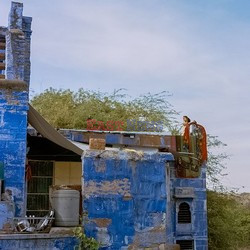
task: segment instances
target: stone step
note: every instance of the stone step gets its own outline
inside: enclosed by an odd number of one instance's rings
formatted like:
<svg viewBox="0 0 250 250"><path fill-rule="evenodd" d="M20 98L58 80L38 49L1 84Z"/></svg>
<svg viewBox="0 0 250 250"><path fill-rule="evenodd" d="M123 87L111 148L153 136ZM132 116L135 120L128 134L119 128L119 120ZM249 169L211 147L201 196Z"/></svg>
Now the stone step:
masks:
<svg viewBox="0 0 250 250"><path fill-rule="evenodd" d="M6 47L6 43L0 42L0 50L5 50Z"/></svg>
<svg viewBox="0 0 250 250"><path fill-rule="evenodd" d="M5 60L5 53L0 53L0 60Z"/></svg>
<svg viewBox="0 0 250 250"><path fill-rule="evenodd" d="M5 63L0 63L0 70L5 70Z"/></svg>
<svg viewBox="0 0 250 250"><path fill-rule="evenodd" d="M0 75L0 79L5 79L5 75L1 74Z"/></svg>

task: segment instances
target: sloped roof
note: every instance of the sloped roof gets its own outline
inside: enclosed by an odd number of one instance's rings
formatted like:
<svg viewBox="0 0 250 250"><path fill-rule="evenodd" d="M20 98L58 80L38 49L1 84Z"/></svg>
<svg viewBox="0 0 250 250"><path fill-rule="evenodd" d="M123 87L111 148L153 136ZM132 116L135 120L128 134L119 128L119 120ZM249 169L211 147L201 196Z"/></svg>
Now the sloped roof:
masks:
<svg viewBox="0 0 250 250"><path fill-rule="evenodd" d="M71 141L66 138L54 129L30 104L29 103L28 120L29 124L38 132L44 137L60 146L69 150L81 156L83 152L83 148Z"/></svg>

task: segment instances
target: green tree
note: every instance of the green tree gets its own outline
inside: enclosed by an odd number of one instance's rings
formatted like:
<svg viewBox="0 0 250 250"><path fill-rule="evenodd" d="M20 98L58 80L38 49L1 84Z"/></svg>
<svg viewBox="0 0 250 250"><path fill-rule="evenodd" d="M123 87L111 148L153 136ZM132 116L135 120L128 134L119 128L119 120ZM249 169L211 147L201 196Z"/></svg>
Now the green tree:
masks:
<svg viewBox="0 0 250 250"><path fill-rule="evenodd" d="M153 95L149 93L133 99L130 98L120 90L115 91L111 94L92 91L87 91L81 88L75 93L69 90L56 90L51 88L34 97L31 102L34 107L50 124L56 128L63 128L86 129L87 125L86 122L89 118L98 120L106 123L108 120L123 121L125 125L127 119L145 120L154 121L162 121L170 130L177 122L175 117L177 113L172 107L168 100L169 95L165 92L158 93Z"/></svg>
<svg viewBox="0 0 250 250"><path fill-rule="evenodd" d="M236 194L232 193L220 193L213 191L208 191L208 199L207 197L208 205L208 217L209 245L209 249L216 250L232 250L239 249L250 246L250 210L240 204L236 199Z"/></svg>
<svg viewBox="0 0 250 250"><path fill-rule="evenodd" d="M226 161L229 160L230 156L225 152L225 148L227 145L218 139L218 136L216 136L208 135L207 145L208 147L208 151L207 172L207 185L209 189L220 192L225 192L227 191L223 185L222 185L221 181L223 177L227 175L225 172L226 168Z"/></svg>

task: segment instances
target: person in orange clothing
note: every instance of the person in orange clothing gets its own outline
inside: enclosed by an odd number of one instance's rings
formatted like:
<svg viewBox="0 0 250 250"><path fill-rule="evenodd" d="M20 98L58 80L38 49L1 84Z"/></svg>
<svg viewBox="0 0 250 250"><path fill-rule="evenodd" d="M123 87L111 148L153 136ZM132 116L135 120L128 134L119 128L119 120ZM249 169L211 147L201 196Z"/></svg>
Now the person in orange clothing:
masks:
<svg viewBox="0 0 250 250"><path fill-rule="evenodd" d="M190 118L187 116L183 116L183 136L184 150L189 150L191 147L190 142L191 144L190 137L190 126L195 126L195 129L198 129L199 133L198 134L199 146L200 150L199 149L200 153L199 158L202 164L205 161L207 161L207 154L208 156L207 149L207 137L205 128L201 125L199 124L195 121L191 122Z"/></svg>
<svg viewBox="0 0 250 250"><path fill-rule="evenodd" d="M190 138L189 124L191 121L189 117L187 116L183 116L183 129L182 133L183 139L183 148L185 151L189 150Z"/></svg>

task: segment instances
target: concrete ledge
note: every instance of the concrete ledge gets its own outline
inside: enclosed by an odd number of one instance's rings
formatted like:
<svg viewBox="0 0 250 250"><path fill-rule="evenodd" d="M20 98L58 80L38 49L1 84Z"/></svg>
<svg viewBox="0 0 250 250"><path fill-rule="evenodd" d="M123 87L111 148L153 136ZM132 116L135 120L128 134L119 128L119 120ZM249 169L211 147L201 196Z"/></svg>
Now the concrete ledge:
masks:
<svg viewBox="0 0 250 250"><path fill-rule="evenodd" d="M3 89L11 90L28 91L28 84L26 82L19 80L13 80L1 79L0 82L0 90Z"/></svg>
<svg viewBox="0 0 250 250"><path fill-rule="evenodd" d="M62 227L52 227L50 231L50 233L13 233L3 234L5 233L0 234L0 240L7 240L11 239L11 240L30 239L51 239L75 237L74 232L75 227L66 228Z"/></svg>

